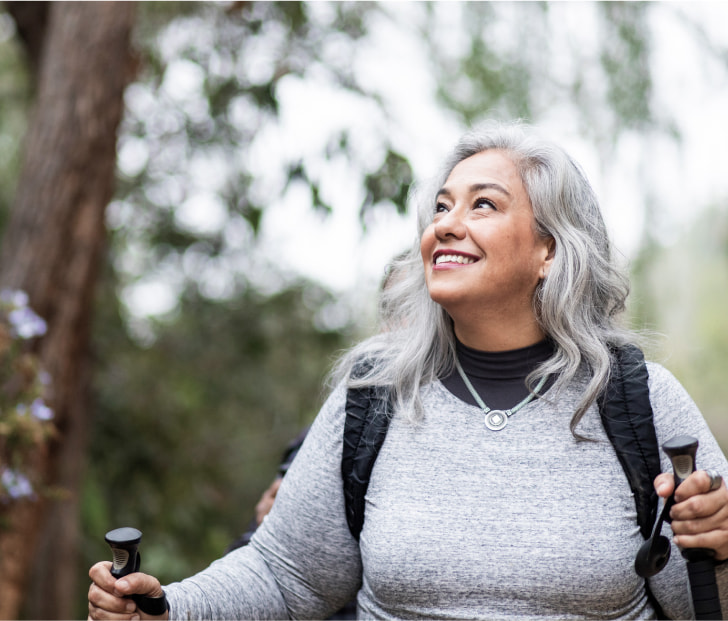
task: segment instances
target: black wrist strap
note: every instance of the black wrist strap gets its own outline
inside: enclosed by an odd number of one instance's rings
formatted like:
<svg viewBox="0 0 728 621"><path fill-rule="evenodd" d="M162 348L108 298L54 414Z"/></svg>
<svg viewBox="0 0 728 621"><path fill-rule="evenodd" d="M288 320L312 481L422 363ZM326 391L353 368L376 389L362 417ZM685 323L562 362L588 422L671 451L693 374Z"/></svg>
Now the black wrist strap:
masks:
<svg viewBox="0 0 728 621"><path fill-rule="evenodd" d="M157 597L151 597L144 595L133 595L132 598L139 609L146 614L153 616L157 616L162 615L170 609L165 595Z"/></svg>

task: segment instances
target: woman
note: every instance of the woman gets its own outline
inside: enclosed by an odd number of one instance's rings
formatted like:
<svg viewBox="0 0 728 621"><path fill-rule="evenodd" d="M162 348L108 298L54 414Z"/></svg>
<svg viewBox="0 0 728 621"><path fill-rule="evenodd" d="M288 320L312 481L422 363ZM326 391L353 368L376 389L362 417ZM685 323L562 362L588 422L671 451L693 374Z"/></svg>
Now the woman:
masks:
<svg viewBox="0 0 728 621"><path fill-rule="evenodd" d="M562 150L519 125L492 124L462 138L436 187L419 206L419 246L400 262L381 305L386 331L355 348L338 364L337 382L280 488L274 507L246 549L234 551L196 576L165 587L172 618L323 618L357 595L360 617L413 618L472 618L537 617L654 618L655 609L632 563L642 540L628 483L602 428L595 401L609 377L609 346L629 343L633 337L616 323L627 294L627 285L612 263L607 235L595 196L580 169ZM340 469L346 385L388 385L394 400L394 414L373 471L366 499L366 517L359 542L350 535L345 518ZM673 544L714 549L719 560L728 558L728 491L724 485L711 491L711 478L701 469L680 486L672 513ZM650 392L659 443L685 432L700 439L699 465L726 472L725 459L693 402L674 378L659 365L649 364ZM115 583L105 562L92 567L89 606L91 618L131 618L135 605L118 597L134 593L162 596L158 580L136 573ZM667 567L650 581L651 590L668 616L683 619L691 614L684 563L676 551ZM353 365L363 358L377 361L369 373L356 381L348 379ZM672 475L661 474L654 483L662 498L672 493ZM717 567L718 581L728 611L728 570ZM500 412L485 419L479 402Z"/></svg>

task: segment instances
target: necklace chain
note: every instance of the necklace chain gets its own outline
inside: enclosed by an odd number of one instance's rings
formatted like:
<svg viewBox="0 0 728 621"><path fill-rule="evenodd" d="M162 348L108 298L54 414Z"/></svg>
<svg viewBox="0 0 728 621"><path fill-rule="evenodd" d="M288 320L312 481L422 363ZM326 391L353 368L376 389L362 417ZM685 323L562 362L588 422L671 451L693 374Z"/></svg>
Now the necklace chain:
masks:
<svg viewBox="0 0 728 621"><path fill-rule="evenodd" d="M457 356L455 360L456 367L465 384L472 396L484 412L485 418L485 425L490 429L496 431L502 429L506 426L509 417L516 413L535 398L546 382L547 376L542 377L535 389L525 398L519 403L513 407L505 410L493 409L489 408L484 402L470 381L462 367Z"/></svg>

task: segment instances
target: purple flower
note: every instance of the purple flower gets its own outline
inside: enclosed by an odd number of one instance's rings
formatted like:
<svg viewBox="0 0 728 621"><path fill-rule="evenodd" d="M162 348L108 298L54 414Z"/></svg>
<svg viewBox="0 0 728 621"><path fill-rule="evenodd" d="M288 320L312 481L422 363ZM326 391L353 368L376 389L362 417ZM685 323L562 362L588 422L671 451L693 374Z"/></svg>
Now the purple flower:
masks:
<svg viewBox="0 0 728 621"><path fill-rule="evenodd" d="M47 329L45 321L41 318L31 309L27 307L15 309L8 314L8 319L15 334L23 339L28 339L45 334Z"/></svg>
<svg viewBox="0 0 728 621"><path fill-rule="evenodd" d="M54 415L53 411L45 404L41 398L36 398L33 402L30 407L31 415L37 419L43 421L47 421L52 419Z"/></svg>
<svg viewBox="0 0 728 621"><path fill-rule="evenodd" d="M3 289L0 293L0 301L4 302L11 305L16 308L24 308L28 306L29 300L27 293L21 290Z"/></svg>
<svg viewBox="0 0 728 621"><path fill-rule="evenodd" d="M5 468L0 477L0 482L12 499L29 498L34 497L34 491L30 482L26 476L16 470Z"/></svg>

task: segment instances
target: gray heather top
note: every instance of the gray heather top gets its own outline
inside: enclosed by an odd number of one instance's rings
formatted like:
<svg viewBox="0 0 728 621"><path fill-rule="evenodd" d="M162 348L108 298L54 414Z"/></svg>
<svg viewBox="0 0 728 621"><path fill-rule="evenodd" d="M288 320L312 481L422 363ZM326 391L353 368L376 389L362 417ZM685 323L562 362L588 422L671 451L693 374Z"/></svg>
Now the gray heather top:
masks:
<svg viewBox="0 0 728 621"><path fill-rule="evenodd" d="M360 545L350 535L345 518L340 468L345 392L339 385L325 404L279 491L276 503L249 546L234 551L191 578L165 587L173 618L325 618L358 593L358 617L396 619L429 618L597 618L602 619L655 618L643 585L632 566L642 540L629 484L604 433L595 405L589 410L578 429L598 442L576 442L568 425L584 385L578 380L553 404L548 393L512 416L506 429L494 432L484 427L482 411L459 400L437 382L422 389L425 419L416 425L394 418L371 477ZM651 395L659 444L680 433L699 438L698 466L728 473L726 460L692 400L669 372L657 364L649 364ZM666 569L651 580L653 591L668 615L677 619L691 616L685 564L675 546ZM723 609L728 611L728 564L718 568ZM670 471L669 461L663 456L663 470Z"/></svg>

